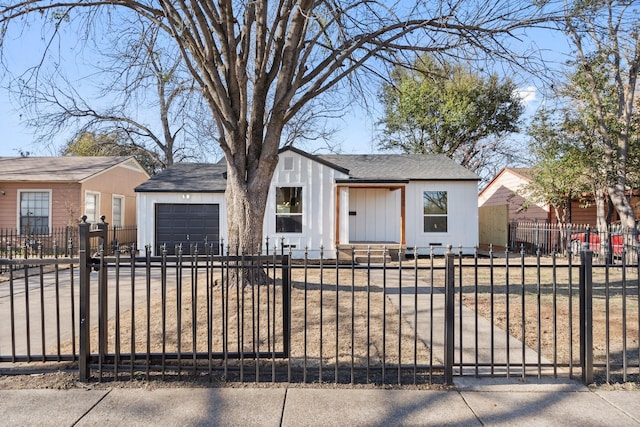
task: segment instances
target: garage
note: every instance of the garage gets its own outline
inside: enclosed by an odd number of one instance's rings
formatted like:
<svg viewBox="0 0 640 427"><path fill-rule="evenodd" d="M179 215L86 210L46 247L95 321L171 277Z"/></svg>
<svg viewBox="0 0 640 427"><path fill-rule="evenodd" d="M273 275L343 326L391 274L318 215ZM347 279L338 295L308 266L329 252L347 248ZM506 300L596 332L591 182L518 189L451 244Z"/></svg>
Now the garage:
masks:
<svg viewBox="0 0 640 427"><path fill-rule="evenodd" d="M175 255L176 247L181 244L185 254L191 253L189 248L197 246L199 251L204 252L204 243L213 244L215 254L219 254L220 222L220 209L219 204L183 204L161 203L155 205L155 231L156 253L161 254L160 247L166 244L168 254Z"/></svg>

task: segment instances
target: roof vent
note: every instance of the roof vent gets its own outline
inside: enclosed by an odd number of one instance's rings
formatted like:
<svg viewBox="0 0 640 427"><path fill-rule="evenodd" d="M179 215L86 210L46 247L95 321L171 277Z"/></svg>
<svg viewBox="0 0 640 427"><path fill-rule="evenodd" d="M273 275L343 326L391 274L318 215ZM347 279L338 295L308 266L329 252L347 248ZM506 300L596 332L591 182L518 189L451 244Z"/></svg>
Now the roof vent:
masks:
<svg viewBox="0 0 640 427"><path fill-rule="evenodd" d="M284 158L284 163L283 167L285 171L292 171L294 167L293 157L289 156L285 157Z"/></svg>

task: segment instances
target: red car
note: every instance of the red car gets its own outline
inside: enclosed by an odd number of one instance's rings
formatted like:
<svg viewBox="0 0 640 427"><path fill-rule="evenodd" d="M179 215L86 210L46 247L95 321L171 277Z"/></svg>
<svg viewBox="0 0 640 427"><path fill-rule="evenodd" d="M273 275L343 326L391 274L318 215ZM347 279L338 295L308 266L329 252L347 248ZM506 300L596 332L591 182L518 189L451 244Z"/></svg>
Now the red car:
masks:
<svg viewBox="0 0 640 427"><path fill-rule="evenodd" d="M600 252L601 248L601 234L595 229L576 233L572 233L570 238L571 242L571 249L574 254L582 250L583 245L587 240L587 236L588 234L589 248L590 249L595 252ZM622 229L620 223L618 222L610 225L610 238L612 251L614 256L621 256L623 251L625 233L622 233ZM627 247L627 251L636 249L636 246L632 245L632 247ZM640 235L636 239L640 240Z"/></svg>

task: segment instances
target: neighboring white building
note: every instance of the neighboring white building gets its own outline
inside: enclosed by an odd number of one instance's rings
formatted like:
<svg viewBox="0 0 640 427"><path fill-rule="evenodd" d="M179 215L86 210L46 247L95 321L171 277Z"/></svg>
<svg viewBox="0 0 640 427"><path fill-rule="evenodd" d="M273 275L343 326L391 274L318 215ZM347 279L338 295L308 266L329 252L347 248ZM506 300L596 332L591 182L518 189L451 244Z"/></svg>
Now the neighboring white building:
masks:
<svg viewBox="0 0 640 427"><path fill-rule="evenodd" d="M478 215L477 194L479 177L444 156L396 154L380 155L313 155L292 147L281 149L279 163L273 176L267 202L263 232L271 247L282 242L299 256L306 247L311 258L319 257L320 248L324 248L324 257L335 258L337 246L343 245L379 243L400 246L411 252L415 248L426 253L433 247L441 254L449 243L457 249L460 245L465 253L471 253L478 244ZM136 188L138 200L138 242L152 244L154 255L163 243L170 247L180 243L226 240L227 221L224 194L225 186L225 164L182 164L174 165Z"/></svg>

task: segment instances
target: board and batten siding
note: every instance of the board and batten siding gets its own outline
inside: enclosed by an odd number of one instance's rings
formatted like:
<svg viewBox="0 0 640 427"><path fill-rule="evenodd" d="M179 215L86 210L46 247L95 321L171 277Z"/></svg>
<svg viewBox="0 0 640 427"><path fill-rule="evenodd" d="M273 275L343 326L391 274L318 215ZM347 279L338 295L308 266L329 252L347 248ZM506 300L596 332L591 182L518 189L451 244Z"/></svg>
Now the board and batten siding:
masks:
<svg viewBox="0 0 640 427"><path fill-rule="evenodd" d="M157 192L139 192L137 195L137 204L139 208L137 212L138 233L137 238L140 251L144 250L145 245L150 245L152 249L152 255L159 255L154 252L158 242L155 241L156 219L154 213L156 204L218 204L220 207L219 214L220 226L220 236L226 243L227 237L227 216L225 198L223 193Z"/></svg>
<svg viewBox="0 0 640 427"><path fill-rule="evenodd" d="M308 247L309 258L318 258L321 246L325 257L335 257L335 228L336 208L335 179L347 178L347 175L328 166L292 151L288 151L280 155L280 160L273 175L267 201L263 229L264 236L269 238L270 251L276 244L279 249L282 242L286 245L298 256ZM302 187L302 233L276 233L276 187Z"/></svg>
<svg viewBox="0 0 640 427"><path fill-rule="evenodd" d="M397 189L383 188L366 188L350 187L349 192L349 203L348 207L349 215L349 242L369 242L400 243L401 190Z"/></svg>
<svg viewBox="0 0 640 427"><path fill-rule="evenodd" d="M464 254L472 254L478 244L479 234L477 198L477 181L411 181L406 188L406 242L408 251L417 247L419 254L429 253L429 248L433 245L435 254L442 254L446 249L447 245L452 245L456 253L461 245ZM425 191L447 191L447 233L424 233L424 218L423 195Z"/></svg>

